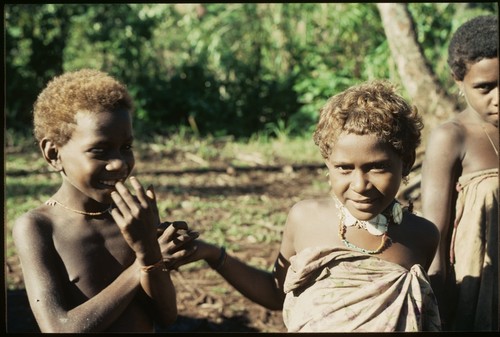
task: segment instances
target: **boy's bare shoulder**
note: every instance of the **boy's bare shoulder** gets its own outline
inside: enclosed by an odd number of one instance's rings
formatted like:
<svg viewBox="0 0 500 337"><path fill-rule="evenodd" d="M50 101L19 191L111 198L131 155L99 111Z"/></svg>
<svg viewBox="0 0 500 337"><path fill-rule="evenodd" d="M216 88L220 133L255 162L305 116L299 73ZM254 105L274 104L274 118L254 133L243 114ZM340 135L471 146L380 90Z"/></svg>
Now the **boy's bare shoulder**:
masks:
<svg viewBox="0 0 500 337"><path fill-rule="evenodd" d="M50 232L50 228L52 227L52 221L50 215L46 211L44 205L39 207L31 210L23 214L16 219L13 226L13 233L14 239L21 237L27 238L26 237L35 235L38 233L45 233Z"/></svg>

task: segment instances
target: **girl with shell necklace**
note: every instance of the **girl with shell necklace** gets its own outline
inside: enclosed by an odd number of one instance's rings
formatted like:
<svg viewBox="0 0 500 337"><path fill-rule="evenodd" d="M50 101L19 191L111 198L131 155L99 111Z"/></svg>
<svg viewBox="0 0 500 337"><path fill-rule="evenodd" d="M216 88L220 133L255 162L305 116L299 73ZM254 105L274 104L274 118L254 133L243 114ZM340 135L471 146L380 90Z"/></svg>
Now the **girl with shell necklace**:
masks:
<svg viewBox="0 0 500 337"><path fill-rule="evenodd" d="M281 246L272 271L261 270L226 253L224 248L196 239L197 250L188 259L203 259L243 295L266 308L283 311L284 322L289 332L438 331L441 326L437 304L426 273L435 254L439 239L439 233L435 225L418 215L395 199L403 178L410 174L423 126L420 115L396 91L395 87L386 81L377 80L354 86L330 98L321 110L319 121L313 137L326 163L331 189L327 197L299 201L291 208L284 228Z"/></svg>

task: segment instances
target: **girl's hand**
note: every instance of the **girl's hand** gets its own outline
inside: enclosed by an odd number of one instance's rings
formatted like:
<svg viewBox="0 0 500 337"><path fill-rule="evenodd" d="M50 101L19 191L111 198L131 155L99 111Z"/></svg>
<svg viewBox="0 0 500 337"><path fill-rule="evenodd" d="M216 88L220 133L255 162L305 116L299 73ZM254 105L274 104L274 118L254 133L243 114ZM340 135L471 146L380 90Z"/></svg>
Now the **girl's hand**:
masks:
<svg viewBox="0 0 500 337"><path fill-rule="evenodd" d="M199 239L196 239L189 242L188 245L190 251L184 256L177 258L174 263L170 269L176 269L183 265L200 260L204 260L212 264L216 263L220 256L221 250L219 246L209 243Z"/></svg>
<svg viewBox="0 0 500 337"><path fill-rule="evenodd" d="M161 233L158 239L166 269L176 270L179 266L179 262L193 254L197 248L192 241L199 237L199 233L189 229L186 222L182 221L174 221L173 223L167 222L161 224L158 229L158 232Z"/></svg>

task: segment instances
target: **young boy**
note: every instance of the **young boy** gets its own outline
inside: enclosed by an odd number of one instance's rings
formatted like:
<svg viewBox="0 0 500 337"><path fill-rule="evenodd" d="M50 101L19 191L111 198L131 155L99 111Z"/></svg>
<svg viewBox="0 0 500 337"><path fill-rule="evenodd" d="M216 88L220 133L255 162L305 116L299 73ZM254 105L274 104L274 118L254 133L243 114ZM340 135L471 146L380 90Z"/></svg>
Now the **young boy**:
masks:
<svg viewBox="0 0 500 337"><path fill-rule="evenodd" d="M498 129L499 93L498 88L499 74L498 51L498 20L496 16L480 16L465 23L454 33L449 46L448 63L453 77L468 105L464 110L433 130L429 138L422 169L422 214L438 226L441 234L440 246L429 271L429 275L439 303L446 330L498 330L498 146L499 136Z"/></svg>
<svg viewBox="0 0 500 337"><path fill-rule="evenodd" d="M436 301L426 275L439 241L439 232L433 224L400 204L395 198L403 178L410 173L423 126L419 116L395 90L390 84L381 80L352 87L330 99L322 110L314 137L328 168L332 194L322 199L304 200L294 205L290 211L285 226L279 254L272 272L257 269L227 254L224 249L197 239L198 249L187 260L203 259L242 294L253 301L272 310L283 310L284 321L289 332L434 331L440 329L440 320Z"/></svg>
<svg viewBox="0 0 500 337"><path fill-rule="evenodd" d="M132 100L124 85L102 72L86 69L67 73L53 79L41 93L34 106L34 133L44 158L53 169L61 173L62 183L57 192L44 204L17 218L13 231L14 240L21 263L29 302L41 332L154 332L154 324L171 324L177 317L176 294L164 259L179 258L190 254L183 245L197 236L188 234L178 236L177 229L187 229L186 225L169 226L159 238L156 231L159 219L153 187L144 190L136 177L129 178L135 195L124 185L134 166L132 119Z"/></svg>

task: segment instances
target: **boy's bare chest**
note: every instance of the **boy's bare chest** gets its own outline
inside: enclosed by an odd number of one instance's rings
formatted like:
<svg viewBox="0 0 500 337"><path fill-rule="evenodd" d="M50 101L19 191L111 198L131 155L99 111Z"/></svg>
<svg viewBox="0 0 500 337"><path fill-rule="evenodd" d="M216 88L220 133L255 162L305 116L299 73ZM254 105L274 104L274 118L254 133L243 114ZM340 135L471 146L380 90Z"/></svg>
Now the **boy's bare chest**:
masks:
<svg viewBox="0 0 500 337"><path fill-rule="evenodd" d="M70 282L78 284L78 288L89 288L87 289L99 288L108 284L120 274L126 266L130 265L133 261L135 256L133 252L125 241L117 225L110 221L92 221L88 223L67 223L64 228L58 228L54 234L54 241L55 247L65 267Z"/></svg>

